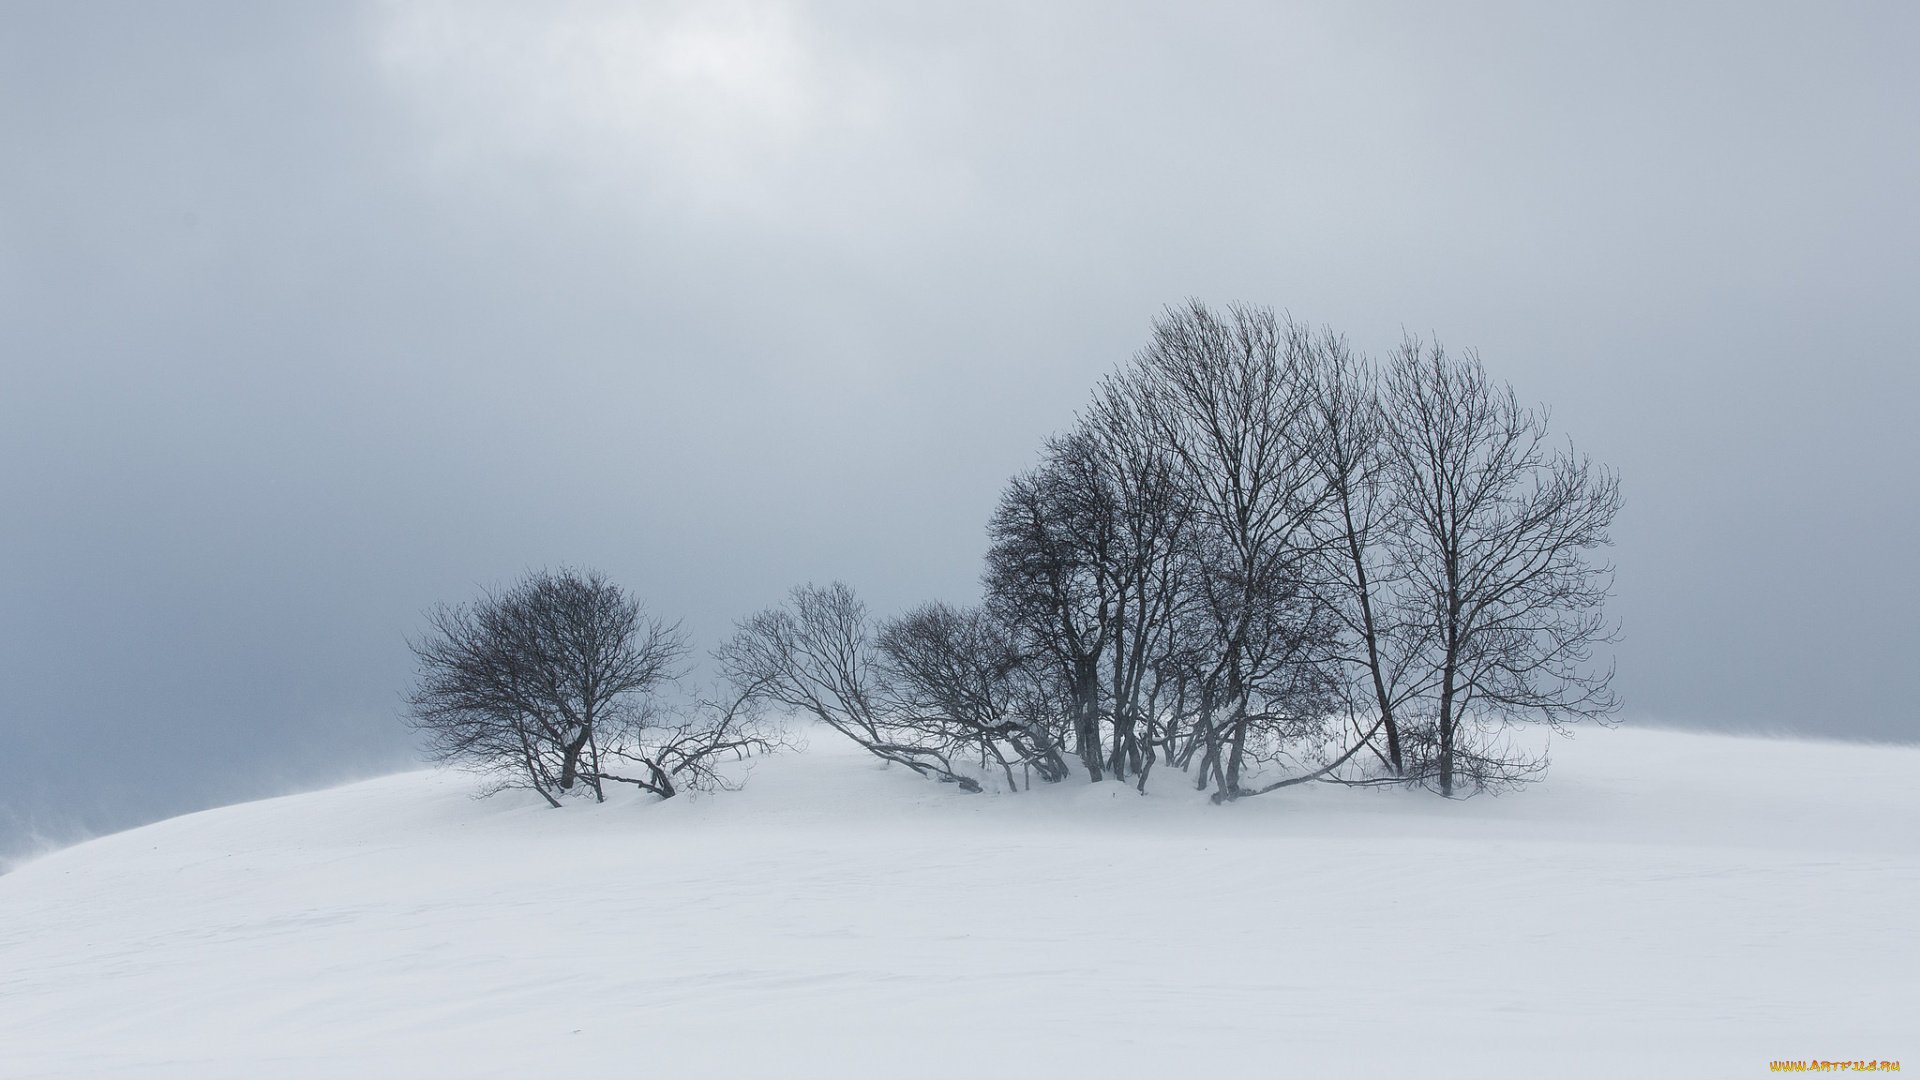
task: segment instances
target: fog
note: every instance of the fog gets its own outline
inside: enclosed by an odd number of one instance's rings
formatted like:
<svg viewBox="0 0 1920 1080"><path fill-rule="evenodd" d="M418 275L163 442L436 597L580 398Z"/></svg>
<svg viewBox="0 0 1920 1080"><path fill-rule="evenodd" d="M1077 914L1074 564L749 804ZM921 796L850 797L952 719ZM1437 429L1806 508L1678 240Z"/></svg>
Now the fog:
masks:
<svg viewBox="0 0 1920 1080"><path fill-rule="evenodd" d="M927 598L972 599L996 494L1174 302L1269 303L1381 354L1409 330L1474 349L1581 450L1620 469L1628 501L1615 529L1618 684L1629 721L1910 742L1920 737L1915 496L1920 80L1911 61L1920 15L1912 6L1503 7L1036 4L925 6L751 3L509 6L505 5L10 5L0 21L0 854L182 811L403 766L414 757L398 715L421 610L544 565L600 567L708 644L799 581L848 580L882 613Z"/></svg>

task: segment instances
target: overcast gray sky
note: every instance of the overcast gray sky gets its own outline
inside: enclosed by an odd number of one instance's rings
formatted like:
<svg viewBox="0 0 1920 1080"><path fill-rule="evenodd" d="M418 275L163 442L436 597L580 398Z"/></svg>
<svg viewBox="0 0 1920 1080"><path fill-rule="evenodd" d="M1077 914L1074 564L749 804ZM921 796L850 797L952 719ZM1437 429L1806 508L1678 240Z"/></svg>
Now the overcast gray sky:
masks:
<svg viewBox="0 0 1920 1080"><path fill-rule="evenodd" d="M797 581L845 578L883 612L925 598L974 598L985 520L1001 486L1143 340L1157 309L1188 297L1273 305L1381 352L1409 329L1474 349L1582 449L1620 469L1629 501L1616 529L1619 684L1632 719L1900 740L1920 739L1915 482L1920 276L1920 8L1910 5L923 4L745 2L688 4L7 4L0 22L0 854L34 831L60 836L396 766L410 753L396 716L421 609L544 565L600 566L710 643Z"/></svg>

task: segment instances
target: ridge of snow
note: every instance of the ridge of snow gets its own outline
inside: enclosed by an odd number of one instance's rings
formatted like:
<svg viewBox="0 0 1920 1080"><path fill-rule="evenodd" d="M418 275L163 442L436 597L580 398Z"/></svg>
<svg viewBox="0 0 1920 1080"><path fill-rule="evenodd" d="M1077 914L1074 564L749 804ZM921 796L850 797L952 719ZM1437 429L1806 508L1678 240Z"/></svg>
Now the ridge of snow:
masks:
<svg viewBox="0 0 1920 1080"><path fill-rule="evenodd" d="M1173 1076L1220 1069L1275 1074L1409 1070L1445 1076L1757 1075L1771 1059L1897 1059L1912 1048L1920 986L1920 750L1618 728L1556 741L1548 780L1521 793L1451 802L1420 792L1308 787L1215 808L1164 771L1147 797L1122 784L1071 784L1014 795L966 795L877 763L825 732L808 752L755 759L743 790L657 802L633 795L552 811L520 792L476 801L470 776L432 769L175 818L47 855L0 878L0 1074L8 1077L517 1076L557 1069L667 1076Z"/></svg>

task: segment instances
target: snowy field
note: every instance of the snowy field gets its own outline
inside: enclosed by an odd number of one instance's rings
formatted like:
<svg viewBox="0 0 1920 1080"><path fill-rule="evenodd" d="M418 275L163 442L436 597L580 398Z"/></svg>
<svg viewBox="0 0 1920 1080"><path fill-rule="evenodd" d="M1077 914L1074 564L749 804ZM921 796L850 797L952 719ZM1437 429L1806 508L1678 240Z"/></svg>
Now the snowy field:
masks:
<svg viewBox="0 0 1920 1080"><path fill-rule="evenodd" d="M429 770L182 817L56 852L0 877L0 1077L621 1077L1762 1076L1773 1059L1893 1059L1920 1070L1920 751L1616 729L1555 743L1550 779L1526 793L1453 802L1405 791L1295 790L1220 809L1163 784L1147 798L1114 784L970 797L871 762L822 732L807 753L759 760L744 791L655 803L637 799L551 811L516 793L476 802L467 777Z"/></svg>

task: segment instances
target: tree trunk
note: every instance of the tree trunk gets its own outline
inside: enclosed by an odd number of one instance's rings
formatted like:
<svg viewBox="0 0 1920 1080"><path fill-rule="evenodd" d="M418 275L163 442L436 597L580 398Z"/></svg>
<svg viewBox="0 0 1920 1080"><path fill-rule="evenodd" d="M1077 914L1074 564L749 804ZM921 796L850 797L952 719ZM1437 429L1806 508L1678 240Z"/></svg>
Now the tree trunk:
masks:
<svg viewBox="0 0 1920 1080"><path fill-rule="evenodd" d="M1392 710L1391 698L1385 686L1378 648L1378 632L1375 625L1370 596L1370 586L1361 549L1352 522L1352 514L1343 495L1343 511L1346 521L1350 557L1355 567L1358 597L1361 609L1363 635L1367 649L1369 670L1376 694L1383 726L1387 737L1391 768L1397 776L1404 771L1399 731Z"/></svg>
<svg viewBox="0 0 1920 1080"><path fill-rule="evenodd" d="M593 736L591 727L589 733L588 745L591 773L590 780L597 802L603 803L605 799L597 736Z"/></svg>
<svg viewBox="0 0 1920 1080"><path fill-rule="evenodd" d="M570 791L578 776L580 759L591 733L591 728L583 727L579 736L564 746L563 765L559 785L562 790Z"/></svg>
<svg viewBox="0 0 1920 1080"><path fill-rule="evenodd" d="M1222 787L1222 794L1229 797L1239 793L1241 772L1244 762L1245 743L1249 725L1245 698L1242 697L1234 718L1226 774Z"/></svg>
<svg viewBox="0 0 1920 1080"><path fill-rule="evenodd" d="M1076 675L1076 732L1077 750L1089 775L1090 782L1099 782L1104 778L1099 720L1097 660L1080 665Z"/></svg>
<svg viewBox="0 0 1920 1080"><path fill-rule="evenodd" d="M1457 665L1451 649L1443 669L1441 700L1439 713L1440 759L1439 769L1441 793L1444 797L1450 797L1453 792L1454 766L1454 733L1455 723L1453 715L1455 693L1454 678Z"/></svg>

